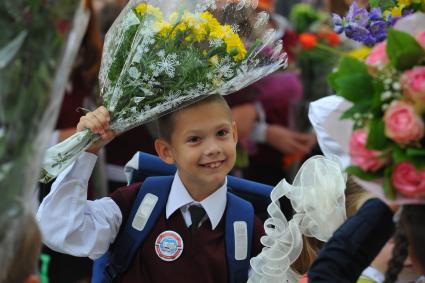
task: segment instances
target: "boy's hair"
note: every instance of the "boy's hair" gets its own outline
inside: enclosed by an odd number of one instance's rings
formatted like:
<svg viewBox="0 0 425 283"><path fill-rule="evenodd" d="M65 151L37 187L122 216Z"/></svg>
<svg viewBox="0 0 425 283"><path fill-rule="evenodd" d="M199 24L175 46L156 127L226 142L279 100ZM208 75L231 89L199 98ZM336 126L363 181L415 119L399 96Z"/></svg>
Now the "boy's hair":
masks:
<svg viewBox="0 0 425 283"><path fill-rule="evenodd" d="M23 283L31 275L36 274L37 265L41 249L41 235L34 217L32 213L29 209L25 209L21 214L17 216L12 220L11 219L7 225L2 225L1 229L7 228L0 233L0 261L1 265L0 274L0 283ZM2 215L4 217L8 216Z"/></svg>
<svg viewBox="0 0 425 283"><path fill-rule="evenodd" d="M404 205L400 217L400 218L397 224L396 231L394 235L394 246L391 260L390 261L385 276L385 283L395 282L397 279L400 272L403 268L404 262L408 255L409 245L411 246L411 250L414 254L410 255L416 259L417 263L421 266L422 270L425 269L425 246L423 243L425 236L425 225L423 221L425 217L425 205Z"/></svg>
<svg viewBox="0 0 425 283"><path fill-rule="evenodd" d="M183 111L182 110L208 103L219 103L223 105L229 112L229 116L231 116L230 107L222 96L218 94L213 94L196 102L191 104L176 111L171 112L159 118L155 121L154 128L154 133L152 133L152 125L148 126L151 130L151 134L153 134L154 138L163 138L166 142L171 143L171 137L175 128L175 124L176 116Z"/></svg>

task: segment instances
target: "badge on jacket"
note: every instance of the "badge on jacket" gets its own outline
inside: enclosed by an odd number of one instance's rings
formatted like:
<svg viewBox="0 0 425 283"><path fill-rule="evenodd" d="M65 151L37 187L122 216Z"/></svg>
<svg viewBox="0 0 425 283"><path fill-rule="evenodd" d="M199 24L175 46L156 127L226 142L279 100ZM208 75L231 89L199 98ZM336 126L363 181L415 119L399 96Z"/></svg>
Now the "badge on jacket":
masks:
<svg viewBox="0 0 425 283"><path fill-rule="evenodd" d="M183 251L183 240L179 234L173 231L168 230L161 233L157 238L155 242L155 250L159 258L165 261L173 261L179 258Z"/></svg>

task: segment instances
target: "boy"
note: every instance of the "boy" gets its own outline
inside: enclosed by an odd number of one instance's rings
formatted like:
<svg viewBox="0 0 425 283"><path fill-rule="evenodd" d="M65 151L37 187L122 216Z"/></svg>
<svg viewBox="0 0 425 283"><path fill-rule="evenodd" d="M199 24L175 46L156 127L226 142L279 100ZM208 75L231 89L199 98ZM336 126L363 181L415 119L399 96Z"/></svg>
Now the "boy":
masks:
<svg viewBox="0 0 425 283"><path fill-rule="evenodd" d="M224 219L227 195L226 176L234 165L236 156L237 131L228 106L220 95L212 95L191 105L160 118L158 122L158 137L155 141L155 148L160 158L167 163L176 164L177 172L173 180L165 209L147 238L145 239L127 271L120 278L120 282L227 282L229 277L224 240ZM96 159L95 154L83 153L74 164L59 176L53 185L50 193L43 201L37 215L47 245L53 249L78 256L88 256L94 259L105 253L125 222L141 184L134 184L116 191L110 197L91 202L86 200L86 191L87 181ZM101 107L79 120L78 129L88 128L102 136L102 140L91 147L88 152L95 153L115 135L108 128L109 115L105 108ZM261 246L259 239L264 232L260 220L255 218L251 257L259 253ZM174 254L167 254L166 245L164 250L156 248L166 232L172 240L182 243Z"/></svg>

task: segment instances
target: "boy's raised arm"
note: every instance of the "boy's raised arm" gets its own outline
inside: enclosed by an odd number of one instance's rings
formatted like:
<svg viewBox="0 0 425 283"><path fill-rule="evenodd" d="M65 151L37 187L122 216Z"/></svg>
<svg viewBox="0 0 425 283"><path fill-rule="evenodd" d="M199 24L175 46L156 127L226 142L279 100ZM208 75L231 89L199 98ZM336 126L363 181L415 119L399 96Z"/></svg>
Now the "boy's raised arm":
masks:
<svg viewBox="0 0 425 283"><path fill-rule="evenodd" d="M98 109L88 114L81 119L76 129L89 128L93 131L102 135L102 139L90 147L88 151L80 154L76 161L60 174L52 186L51 191L42 202L37 213L37 219L43 235L43 242L51 249L76 256L87 256L93 259L97 258L106 252L118 233L122 218L120 209L112 199L107 197L93 201L87 201L87 194L88 182L97 159L96 155L89 153L95 153L116 135L108 129L108 123L104 126L109 116L102 116Z"/></svg>

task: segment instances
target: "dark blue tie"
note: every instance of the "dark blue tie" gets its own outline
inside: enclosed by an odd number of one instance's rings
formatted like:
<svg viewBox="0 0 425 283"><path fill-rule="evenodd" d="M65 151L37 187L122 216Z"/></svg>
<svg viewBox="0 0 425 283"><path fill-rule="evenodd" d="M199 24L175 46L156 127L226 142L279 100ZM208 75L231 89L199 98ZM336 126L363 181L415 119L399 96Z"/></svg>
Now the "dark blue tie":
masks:
<svg viewBox="0 0 425 283"><path fill-rule="evenodd" d="M194 205L193 205L189 207L189 211L191 216L192 224L190 227L190 230L193 231L198 229L199 225L200 222L205 215L206 213L205 209L202 207Z"/></svg>

